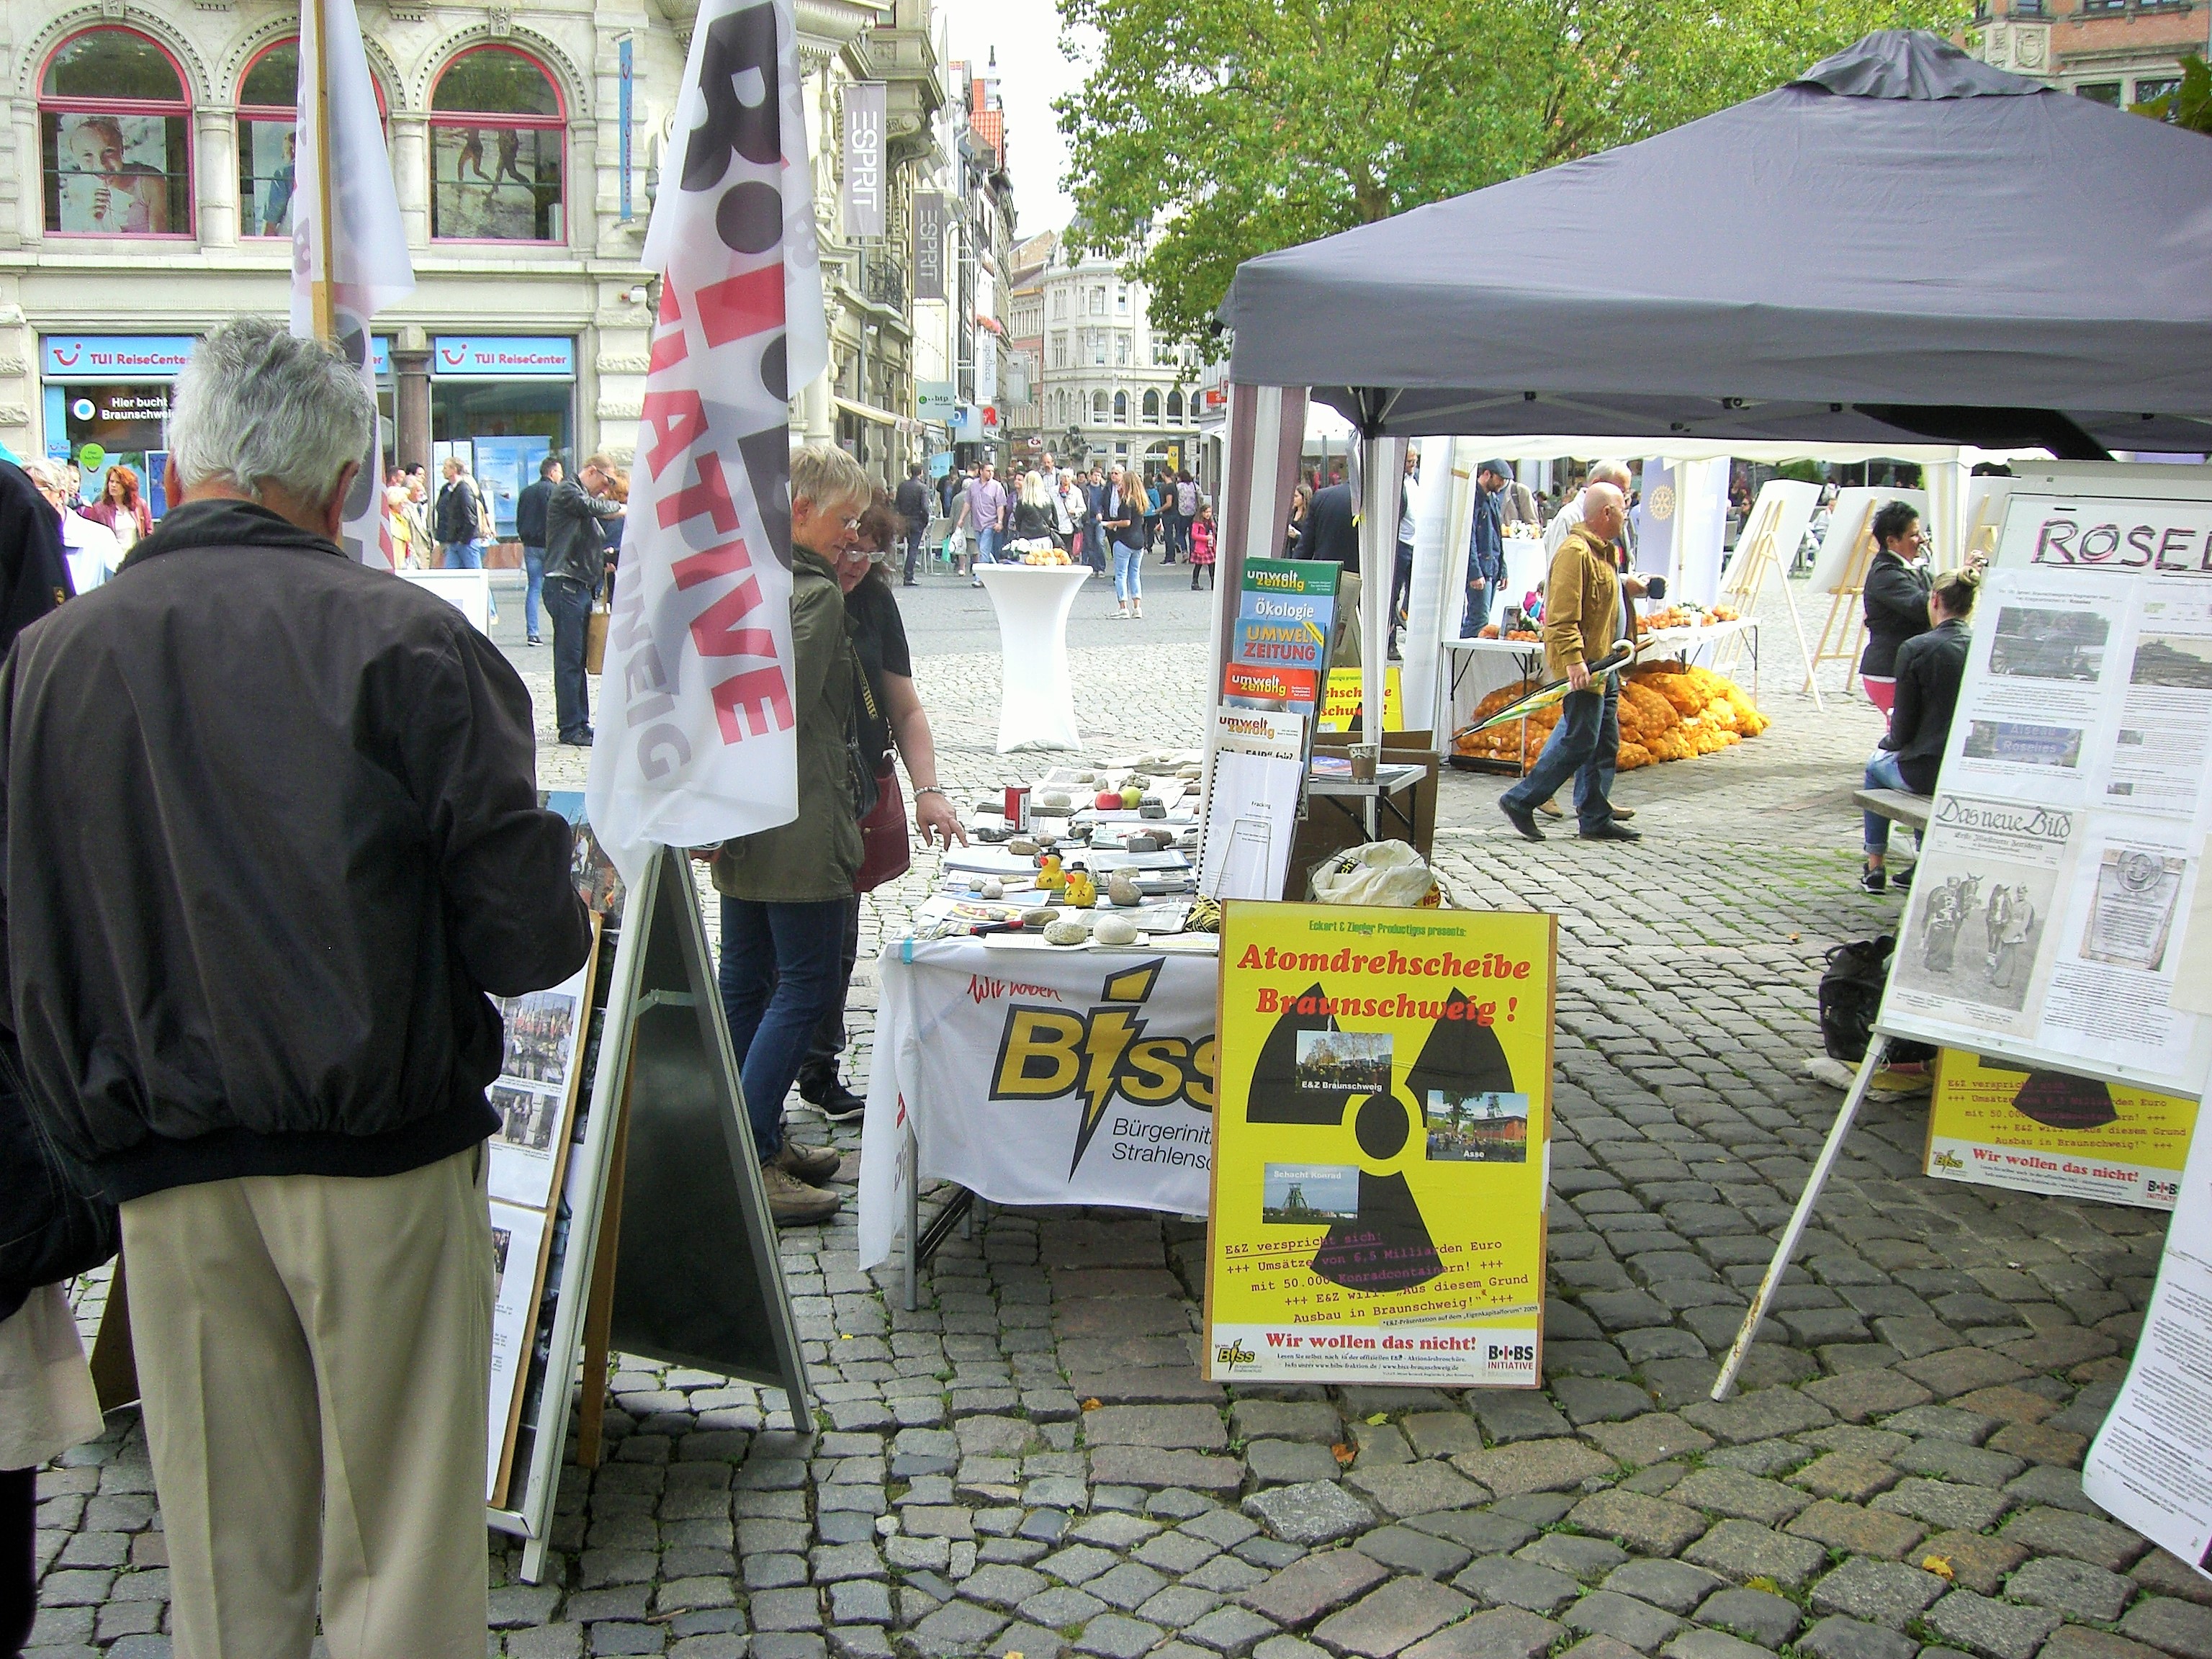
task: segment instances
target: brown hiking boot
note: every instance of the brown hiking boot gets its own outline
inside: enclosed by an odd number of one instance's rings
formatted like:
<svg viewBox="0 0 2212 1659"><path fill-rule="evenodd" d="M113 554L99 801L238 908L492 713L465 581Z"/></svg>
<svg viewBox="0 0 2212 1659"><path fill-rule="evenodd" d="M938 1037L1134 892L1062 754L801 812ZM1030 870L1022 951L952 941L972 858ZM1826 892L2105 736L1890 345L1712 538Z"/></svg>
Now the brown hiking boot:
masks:
<svg viewBox="0 0 2212 1659"><path fill-rule="evenodd" d="M838 1194L805 1184L774 1163L762 1165L761 1176L772 1218L779 1227L825 1223L836 1216L842 1202Z"/></svg>
<svg viewBox="0 0 2212 1659"><path fill-rule="evenodd" d="M778 1152L768 1161L805 1184L817 1185L833 1176L842 1163L842 1155L832 1148L800 1144L787 1133Z"/></svg>

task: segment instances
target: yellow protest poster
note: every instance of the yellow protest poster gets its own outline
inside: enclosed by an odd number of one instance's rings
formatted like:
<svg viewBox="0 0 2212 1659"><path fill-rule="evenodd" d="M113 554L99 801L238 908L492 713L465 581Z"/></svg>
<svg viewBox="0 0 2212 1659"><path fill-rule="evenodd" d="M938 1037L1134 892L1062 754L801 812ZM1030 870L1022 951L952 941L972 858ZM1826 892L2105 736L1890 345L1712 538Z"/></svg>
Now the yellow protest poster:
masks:
<svg viewBox="0 0 2212 1659"><path fill-rule="evenodd" d="M1362 668L1332 668L1328 672L1322 705L1318 718L1318 730L1346 732L1359 714L1364 699ZM1384 690L1384 731L1404 731L1401 670L1396 665L1386 667Z"/></svg>
<svg viewBox="0 0 2212 1659"><path fill-rule="evenodd" d="M1547 915L1231 902L1223 924L1214 1152L1205 1307L1206 1375L1214 1380L1535 1387L1540 1380L1555 951L1555 920Z"/></svg>
<svg viewBox="0 0 2212 1659"><path fill-rule="evenodd" d="M2069 1074L2025 1068L2011 1061L1945 1048L1940 1050L1927 1139L1926 1172L1929 1176L2038 1193L2054 1194L2164 1210L2173 1209L2197 1111L2195 1102Z"/></svg>

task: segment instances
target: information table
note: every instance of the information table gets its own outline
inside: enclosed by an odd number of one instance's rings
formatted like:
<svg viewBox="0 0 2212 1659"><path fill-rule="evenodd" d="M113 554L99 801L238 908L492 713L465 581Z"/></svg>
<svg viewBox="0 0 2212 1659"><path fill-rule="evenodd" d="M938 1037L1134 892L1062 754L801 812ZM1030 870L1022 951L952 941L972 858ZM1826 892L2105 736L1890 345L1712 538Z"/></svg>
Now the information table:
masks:
<svg viewBox="0 0 2212 1659"><path fill-rule="evenodd" d="M1080 744L1073 708L1066 635L1067 619L1075 599L1091 574L1086 566L1031 566L1003 563L978 565L975 572L991 598L999 624L1001 641L1002 694L998 753L1024 749L1076 749Z"/></svg>
<svg viewBox="0 0 2212 1659"><path fill-rule="evenodd" d="M879 960L880 990L860 1186L860 1255L863 1267L888 1260L901 1231L909 1280L922 1245L918 1192L923 1180L949 1180L993 1202L1042 1205L1103 1205L1192 1214L1206 1210L1211 1169L1218 959L1212 936L1178 936L1175 945L1058 947L1005 935L888 943Z"/></svg>

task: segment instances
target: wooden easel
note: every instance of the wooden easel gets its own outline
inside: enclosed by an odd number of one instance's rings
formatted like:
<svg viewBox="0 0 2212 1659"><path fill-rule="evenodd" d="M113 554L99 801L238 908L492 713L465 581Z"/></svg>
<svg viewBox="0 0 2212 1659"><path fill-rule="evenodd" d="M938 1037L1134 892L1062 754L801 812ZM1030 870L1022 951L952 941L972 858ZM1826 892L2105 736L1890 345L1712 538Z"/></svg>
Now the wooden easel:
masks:
<svg viewBox="0 0 2212 1659"><path fill-rule="evenodd" d="M1821 631L1818 647L1808 664L1807 689L1817 694L1815 681L1818 667L1827 661L1855 662L1863 650L1865 623L1862 601L1866 575L1876 550L1871 527L1876 507L1870 501L1854 532L1846 563L1832 597L1829 616ZM1850 681L1847 674L1845 695L1849 696Z"/></svg>
<svg viewBox="0 0 2212 1659"><path fill-rule="evenodd" d="M1754 616L1757 599L1770 574L1778 580L1817 708L1825 708L1812 678L1814 663L1788 583L1786 564L1775 544L1784 504L1779 495L1770 495L1741 539L1721 596L1747 617ZM1741 655L1743 636L1739 633L1720 641L1714 650L1716 672L1732 672Z"/></svg>

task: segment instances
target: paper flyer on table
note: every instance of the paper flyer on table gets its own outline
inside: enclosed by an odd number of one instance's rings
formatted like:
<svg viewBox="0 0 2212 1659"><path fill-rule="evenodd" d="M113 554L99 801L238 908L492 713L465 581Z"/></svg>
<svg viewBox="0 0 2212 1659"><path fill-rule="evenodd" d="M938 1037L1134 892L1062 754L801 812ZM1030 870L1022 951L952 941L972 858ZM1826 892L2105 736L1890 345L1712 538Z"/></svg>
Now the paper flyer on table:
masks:
<svg viewBox="0 0 2212 1659"><path fill-rule="evenodd" d="M2212 1137L2198 1137L2191 1146L2158 1275L2126 1380L2084 1462L2083 1493L2112 1516L2212 1578L2212 1482L2206 1474L2212 1468Z"/></svg>
<svg viewBox="0 0 2212 1659"><path fill-rule="evenodd" d="M2015 495L2004 543L1975 609L1967 667L1880 1023L1882 1030L1966 1049L1984 1048L2194 1098L2212 1061L2212 1023L2193 1008L2184 980L2204 843L2208 769L2212 763L2212 574L2155 561L2183 535L2201 546L2212 533L2212 510L2194 502L2051 499Z"/></svg>

